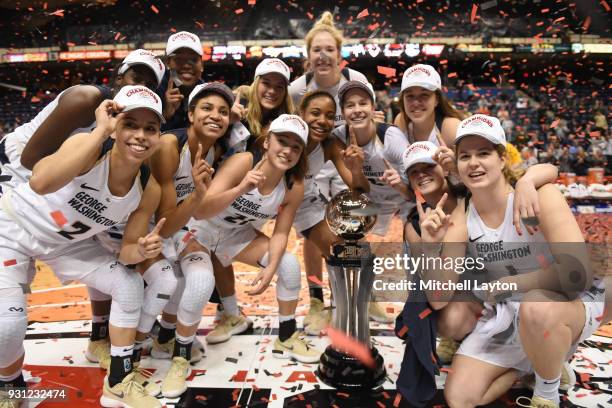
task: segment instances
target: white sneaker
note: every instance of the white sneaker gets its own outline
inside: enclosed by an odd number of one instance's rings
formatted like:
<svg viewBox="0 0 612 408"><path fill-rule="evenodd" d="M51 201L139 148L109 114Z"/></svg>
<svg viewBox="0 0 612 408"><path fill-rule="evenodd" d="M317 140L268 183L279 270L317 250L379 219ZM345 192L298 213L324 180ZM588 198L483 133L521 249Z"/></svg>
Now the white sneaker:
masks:
<svg viewBox="0 0 612 408"><path fill-rule="evenodd" d="M111 388L108 382L108 375L104 379L103 393L100 399L100 403L103 407L112 408L157 408L162 406L157 398L150 396L139 383L135 381L135 374L133 371L120 382Z"/></svg>
<svg viewBox="0 0 612 408"><path fill-rule="evenodd" d="M312 319L324 310L324 302L323 302L317 298L312 298L310 301L310 305L308 313L304 318L303 323L304 327L305 327L311 324L311 319Z"/></svg>
<svg viewBox="0 0 612 408"><path fill-rule="evenodd" d="M283 342L277 336L272 353L275 358L284 359L292 358L303 363L317 363L320 359L321 352L316 349L303 338L300 333L296 331L291 337Z"/></svg>
<svg viewBox="0 0 612 408"><path fill-rule="evenodd" d="M391 323L394 321L394 317L391 316L384 311L380 305L376 302L369 302L369 319L381 323Z"/></svg>
<svg viewBox="0 0 612 408"><path fill-rule="evenodd" d="M230 339L234 335L242 333L249 329L253 324L253 322L245 316L241 315L236 316L224 314L213 329L206 337L206 342L209 344L215 344L224 342Z"/></svg>
<svg viewBox="0 0 612 408"><path fill-rule="evenodd" d="M93 363L99 363L100 368L107 370L109 369L111 357L110 356L110 343L109 338L95 341L89 340L87 349L85 355L87 360Z"/></svg>
<svg viewBox="0 0 612 408"><path fill-rule="evenodd" d="M172 359L174 347L175 339L172 339L166 343L159 343L156 338L153 341L153 346L150 353L151 357L158 359ZM205 354L205 350L204 347L197 337L195 337L191 350L191 356L190 363L194 364L202 360Z"/></svg>
<svg viewBox="0 0 612 408"><path fill-rule="evenodd" d="M312 316L308 325L304 324L304 332L309 335L313 336L317 336L321 335L324 330L330 325L332 316L331 310L322 310L317 314Z"/></svg>
<svg viewBox="0 0 612 408"><path fill-rule="evenodd" d="M161 388L163 396L167 398L175 398L180 396L187 390L186 381L187 377L191 374L190 364L187 360L181 357L174 357L171 366L162 383L162 387Z"/></svg>

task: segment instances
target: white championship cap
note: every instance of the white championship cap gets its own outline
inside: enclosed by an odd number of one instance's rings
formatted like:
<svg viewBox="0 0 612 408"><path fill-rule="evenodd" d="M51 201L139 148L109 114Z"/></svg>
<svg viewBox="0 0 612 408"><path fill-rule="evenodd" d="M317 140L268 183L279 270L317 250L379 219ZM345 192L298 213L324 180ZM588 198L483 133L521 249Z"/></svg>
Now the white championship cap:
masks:
<svg viewBox="0 0 612 408"><path fill-rule="evenodd" d="M118 70L118 74L122 75L131 67L135 65L144 65L150 68L154 73L157 80L157 85L159 86L165 72L165 67L161 60L148 50L138 49L129 53L122 62Z"/></svg>
<svg viewBox="0 0 612 408"><path fill-rule="evenodd" d="M407 88L416 86L424 88L430 91L441 90L441 79L439 74L432 66L424 64L416 64L405 71L403 75L400 92L403 92Z"/></svg>
<svg viewBox="0 0 612 408"><path fill-rule="evenodd" d="M233 94L231 89L224 84L219 82L207 82L209 83L200 84L195 87L190 94L188 100L188 105L190 105L195 97L199 94L205 92L209 92L217 94L226 100L226 101L230 107L234 104L235 98Z"/></svg>
<svg viewBox="0 0 612 408"><path fill-rule="evenodd" d="M124 108L122 112L126 112L132 110L142 108L148 109L154 112L160 119L163 124L165 121L162 112L162 103L160 98L155 92L144 86L139 86L128 85L121 88L114 98L114 101L123 106Z"/></svg>
<svg viewBox="0 0 612 408"><path fill-rule="evenodd" d="M504 131L499 120L495 117L480 114L476 114L460 122L455 139L455 145L457 145L460 139L466 136L475 135L483 137L495 145L499 145L506 146L506 139Z"/></svg>
<svg viewBox="0 0 612 408"><path fill-rule="evenodd" d="M292 133L298 136L302 142L306 145L309 131L308 126L299 116L290 114L282 114L270 123L269 132L277 133L281 133L285 132Z"/></svg>
<svg viewBox="0 0 612 408"><path fill-rule="evenodd" d="M422 142L416 142L410 145L404 152L402 156L402 172L405 173L414 165L420 163L433 164L437 164L436 162L432 157L439 147L428 141L424 141Z"/></svg>
<svg viewBox="0 0 612 408"><path fill-rule="evenodd" d="M369 82L365 82L357 80L351 80L346 82L339 88L338 93L338 98L340 105L344 105L344 99L346 95L350 90L355 89L360 89L365 91L369 96L375 103L375 98L374 91L372 86Z"/></svg>
<svg viewBox="0 0 612 408"><path fill-rule="evenodd" d="M184 31L180 31L170 36L167 42L166 49L166 55L171 55L177 50L181 48L187 48L192 50L201 56L203 55L202 46L199 37L192 33Z"/></svg>
<svg viewBox="0 0 612 408"><path fill-rule="evenodd" d="M289 84L290 80L290 70L288 66L281 60L277 58L266 58L257 65L255 72L255 77L256 77L271 73L277 73L281 75Z"/></svg>

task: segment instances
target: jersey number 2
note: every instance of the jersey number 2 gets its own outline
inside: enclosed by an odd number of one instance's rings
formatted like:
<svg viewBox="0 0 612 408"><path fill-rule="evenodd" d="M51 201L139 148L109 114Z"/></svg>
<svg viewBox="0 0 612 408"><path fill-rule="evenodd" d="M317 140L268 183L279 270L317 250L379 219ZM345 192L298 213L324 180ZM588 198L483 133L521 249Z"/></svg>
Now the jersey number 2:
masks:
<svg viewBox="0 0 612 408"><path fill-rule="evenodd" d="M70 240L74 240L74 235L77 235L85 233L91 229L91 227L79 221L75 221L71 226L76 230L72 231L58 231L59 234L66 238Z"/></svg>

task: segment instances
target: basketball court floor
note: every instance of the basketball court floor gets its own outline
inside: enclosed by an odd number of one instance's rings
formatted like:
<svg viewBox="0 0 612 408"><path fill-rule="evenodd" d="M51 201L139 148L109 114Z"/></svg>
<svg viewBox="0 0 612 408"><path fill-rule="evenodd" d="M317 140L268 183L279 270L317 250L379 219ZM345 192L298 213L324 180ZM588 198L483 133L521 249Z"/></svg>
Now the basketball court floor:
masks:
<svg viewBox="0 0 612 408"><path fill-rule="evenodd" d="M337 391L319 382L315 374L317 366L272 357L272 350L278 327L274 289L270 287L261 297L244 296L244 289L255 275L255 269L235 263L238 299L244 313L254 321L254 329L246 334L235 336L225 343L207 346L204 337L213 326L214 310L210 304L205 308L198 333L199 339L206 349L204 358L192 367L188 391L179 399L160 399L166 407L309 407L313 408L322 407L409 407L394 389L404 351L403 343L393 333L391 325L371 323L372 341L383 356L388 376L381 389L356 394ZM46 266L40 265L28 302L29 326L25 343L26 352L25 371L30 388L64 388L68 390L68 401L31 402L29 406L42 408L99 407L99 399L104 371L86 360L84 355L89 335L91 313L86 289L81 283L63 287ZM577 375L577 383L563 398L563 406L596 407L612 407L612 325L606 325L579 347L571 363ZM171 362L144 357L141 365L153 372L152 380L160 383ZM515 399L521 395L530 396L529 390L519 383L507 395L489 406L494 407L514 406ZM443 396L444 377L449 370L443 370L442 375L437 378L438 392L429 407L446 407ZM307 310L308 298L306 278L304 278L298 315L298 328ZM384 240L401 241L401 225L398 220L394 220L393 230ZM291 235L288 250L301 256L301 241ZM322 350L329 344L327 337L309 337L312 344ZM393 316L404 306L400 303L387 302L382 305ZM326 300L330 295L326 289Z"/></svg>

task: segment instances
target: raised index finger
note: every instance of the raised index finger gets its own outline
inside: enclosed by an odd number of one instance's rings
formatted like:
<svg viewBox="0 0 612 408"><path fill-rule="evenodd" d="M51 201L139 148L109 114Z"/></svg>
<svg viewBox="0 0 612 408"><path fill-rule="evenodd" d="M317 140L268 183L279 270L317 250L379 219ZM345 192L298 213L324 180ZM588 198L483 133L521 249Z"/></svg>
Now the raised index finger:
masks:
<svg viewBox="0 0 612 408"><path fill-rule="evenodd" d="M198 143L198 146L196 156L196 161L198 160L202 160L202 151L203 149L201 143Z"/></svg>
<svg viewBox="0 0 612 408"><path fill-rule="evenodd" d="M265 155L260 161L260 162L257 163L253 170L259 170L265 161L266 159Z"/></svg>
<svg viewBox="0 0 612 408"><path fill-rule="evenodd" d="M162 228L166 221L166 218L161 218L163 219L160 219L154 228L151 232L150 235L153 234L157 234L158 236Z"/></svg>
<svg viewBox="0 0 612 408"><path fill-rule="evenodd" d="M438 142L439 146L443 147L447 147L444 141L441 137L440 133L436 132L435 131L435 135Z"/></svg>
<svg viewBox="0 0 612 408"><path fill-rule="evenodd" d="M383 162L386 170L392 170L393 168L389 162L383 157Z"/></svg>
<svg viewBox="0 0 612 408"><path fill-rule="evenodd" d="M357 142L355 134L352 126L349 126L349 145L352 145L357 146Z"/></svg>
<svg viewBox="0 0 612 408"><path fill-rule="evenodd" d="M444 193L444 194L439 201L436 206L436 210L437 209L443 210L444 205L446 202L448 198L448 193Z"/></svg>
<svg viewBox="0 0 612 408"><path fill-rule="evenodd" d="M420 200L417 200L416 203L418 215L420 220L423 220L425 216L425 212L424 211L421 203Z"/></svg>

